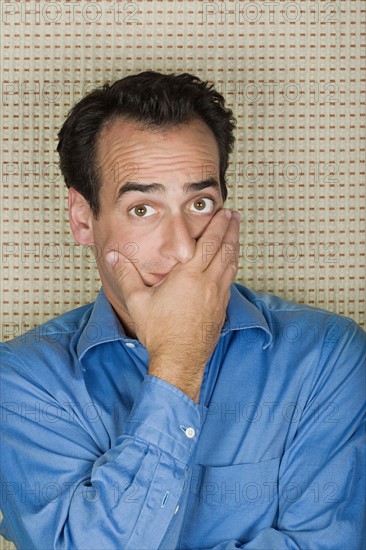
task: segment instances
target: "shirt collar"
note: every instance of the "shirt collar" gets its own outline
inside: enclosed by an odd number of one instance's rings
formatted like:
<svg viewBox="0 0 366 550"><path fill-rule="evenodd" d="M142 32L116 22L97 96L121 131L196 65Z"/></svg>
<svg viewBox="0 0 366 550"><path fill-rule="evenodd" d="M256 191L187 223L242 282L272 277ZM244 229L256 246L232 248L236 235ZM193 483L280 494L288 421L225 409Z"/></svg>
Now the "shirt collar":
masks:
<svg viewBox="0 0 366 550"><path fill-rule="evenodd" d="M262 312L253 302L248 299L249 294L248 289L242 285L235 283L230 286L231 294L226 313L226 319L222 329L222 334L232 331L258 328L265 332L265 341L263 346L263 350L269 347L273 338L272 333L266 320ZM254 292L249 293L254 297Z"/></svg>
<svg viewBox="0 0 366 550"><path fill-rule="evenodd" d="M82 330L81 334L77 343L77 354L80 361L88 350L97 345L118 340L137 341L126 336L124 329L117 316L113 308L101 287L96 300L93 305L90 316ZM220 334L223 335L231 331L257 328L263 330L266 334L266 339L262 349L266 349L272 343L272 334L265 318L260 309L245 296L243 294L247 289L242 285L235 283L230 286L231 293L226 312L226 318ZM242 291L241 293L237 287L241 287Z"/></svg>
<svg viewBox="0 0 366 550"><path fill-rule="evenodd" d="M106 297L102 286L93 305L90 316L82 330L81 334L77 343L77 354L80 361L86 352L93 347L100 344L117 340L128 339L123 327L118 318L112 306Z"/></svg>

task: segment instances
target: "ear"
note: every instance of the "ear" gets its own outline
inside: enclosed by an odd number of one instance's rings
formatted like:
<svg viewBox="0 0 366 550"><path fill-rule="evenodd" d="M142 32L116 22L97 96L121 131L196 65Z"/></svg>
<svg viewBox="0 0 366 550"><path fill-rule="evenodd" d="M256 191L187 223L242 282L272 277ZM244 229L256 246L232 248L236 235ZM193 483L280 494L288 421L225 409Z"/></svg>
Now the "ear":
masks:
<svg viewBox="0 0 366 550"><path fill-rule="evenodd" d="M87 200L77 191L73 188L70 188L68 194L68 204L69 220L72 232L76 241L80 244L90 244L94 242L92 220L93 214Z"/></svg>

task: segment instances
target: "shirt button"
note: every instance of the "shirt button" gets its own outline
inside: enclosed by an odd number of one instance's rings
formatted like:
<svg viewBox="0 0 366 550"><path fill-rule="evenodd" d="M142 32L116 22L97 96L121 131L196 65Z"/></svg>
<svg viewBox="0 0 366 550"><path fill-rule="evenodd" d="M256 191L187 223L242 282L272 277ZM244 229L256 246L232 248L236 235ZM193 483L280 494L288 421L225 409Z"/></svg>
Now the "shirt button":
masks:
<svg viewBox="0 0 366 550"><path fill-rule="evenodd" d="M135 348L135 344L134 344L130 342L126 342L126 347L133 348Z"/></svg>
<svg viewBox="0 0 366 550"><path fill-rule="evenodd" d="M192 438L194 437L196 432L195 432L194 428L190 427L186 429L185 433L188 438Z"/></svg>

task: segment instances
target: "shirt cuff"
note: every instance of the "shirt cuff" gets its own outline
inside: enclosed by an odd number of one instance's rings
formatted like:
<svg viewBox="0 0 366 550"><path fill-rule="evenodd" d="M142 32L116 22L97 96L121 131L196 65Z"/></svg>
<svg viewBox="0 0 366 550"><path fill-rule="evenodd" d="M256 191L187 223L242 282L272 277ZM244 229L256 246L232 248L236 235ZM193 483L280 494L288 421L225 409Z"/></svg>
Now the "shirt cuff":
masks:
<svg viewBox="0 0 366 550"><path fill-rule="evenodd" d="M137 398L125 424L124 434L144 441L159 448L185 464L187 464L198 441L207 412L207 407L196 403L180 390L171 384L155 376L147 375L141 385L139 397Z"/></svg>

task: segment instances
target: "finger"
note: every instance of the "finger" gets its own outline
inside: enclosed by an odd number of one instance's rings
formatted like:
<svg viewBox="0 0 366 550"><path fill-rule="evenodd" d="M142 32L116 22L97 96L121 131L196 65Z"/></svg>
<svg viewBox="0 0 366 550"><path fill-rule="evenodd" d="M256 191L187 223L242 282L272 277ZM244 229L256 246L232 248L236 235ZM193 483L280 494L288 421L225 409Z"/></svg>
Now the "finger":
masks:
<svg viewBox="0 0 366 550"><path fill-rule="evenodd" d="M133 263L125 256L115 250L109 250L105 256L106 262L112 272L120 290L124 296L129 296L136 291L138 291L146 288L140 274Z"/></svg>
<svg viewBox="0 0 366 550"><path fill-rule="evenodd" d="M226 268L219 279L220 286L220 290L225 291L225 289L230 289L231 284L233 284L235 280L236 276L238 272L238 263L231 263L226 266Z"/></svg>
<svg viewBox="0 0 366 550"><path fill-rule="evenodd" d="M190 265L194 268L202 272L205 271L219 250L224 236L230 222L231 215L231 211L227 209L220 209L213 217L203 233L197 241L194 257L190 261Z"/></svg>
<svg viewBox="0 0 366 550"><path fill-rule="evenodd" d="M219 250L211 262L207 269L207 273L210 275L215 272L215 279L218 280L221 278L228 267L237 273L240 249L240 244L239 240L240 234L240 213L233 212L232 218L225 234Z"/></svg>

